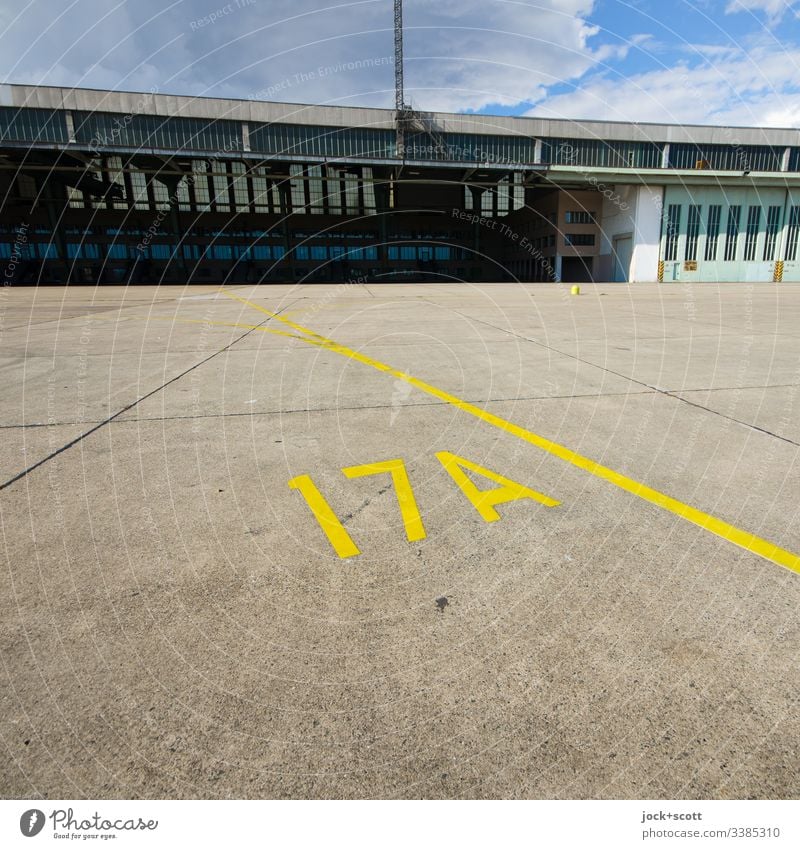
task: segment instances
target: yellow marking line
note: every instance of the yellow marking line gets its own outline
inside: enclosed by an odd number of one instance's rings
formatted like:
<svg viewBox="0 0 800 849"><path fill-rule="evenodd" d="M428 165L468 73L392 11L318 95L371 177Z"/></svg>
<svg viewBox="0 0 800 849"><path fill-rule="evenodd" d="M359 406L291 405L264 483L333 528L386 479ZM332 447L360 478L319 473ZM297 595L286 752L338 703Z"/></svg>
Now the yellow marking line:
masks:
<svg viewBox="0 0 800 849"><path fill-rule="evenodd" d="M344 468L341 471L350 479L386 473L391 475L407 536L409 542L417 541L426 538L426 532L418 508L404 462L400 459Z"/></svg>
<svg viewBox="0 0 800 849"><path fill-rule="evenodd" d="M757 536L640 483L554 442L394 368L343 346L222 288L225 295L291 327L306 336L296 338L365 364L385 373L476 417L585 471L682 518L750 552L800 575L800 556Z"/></svg>
<svg viewBox="0 0 800 849"><path fill-rule="evenodd" d="M303 475L294 478L288 482L289 488L298 490L302 494L311 510L338 556L343 559L359 555L360 551L322 494L308 475Z"/></svg>

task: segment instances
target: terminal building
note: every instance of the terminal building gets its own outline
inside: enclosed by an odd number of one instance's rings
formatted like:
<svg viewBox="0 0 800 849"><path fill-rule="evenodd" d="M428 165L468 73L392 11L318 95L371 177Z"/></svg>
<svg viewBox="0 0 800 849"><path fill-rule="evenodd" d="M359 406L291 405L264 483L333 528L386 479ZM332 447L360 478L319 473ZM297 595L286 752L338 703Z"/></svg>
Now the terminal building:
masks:
<svg viewBox="0 0 800 849"><path fill-rule="evenodd" d="M419 112L403 120L391 109L307 105L3 84L0 88L0 258L8 284L93 284L440 280L444 281L685 282L718 281L775 282L800 279L800 134L797 130L560 120Z"/></svg>

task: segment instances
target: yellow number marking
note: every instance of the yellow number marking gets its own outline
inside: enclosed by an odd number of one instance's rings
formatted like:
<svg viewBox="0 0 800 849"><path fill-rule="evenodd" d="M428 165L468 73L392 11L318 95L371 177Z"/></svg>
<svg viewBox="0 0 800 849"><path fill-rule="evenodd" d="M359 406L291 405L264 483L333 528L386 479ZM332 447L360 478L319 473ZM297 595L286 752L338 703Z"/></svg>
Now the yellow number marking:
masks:
<svg viewBox="0 0 800 849"><path fill-rule="evenodd" d="M288 486L299 491L305 500L332 546L340 558L348 558L361 553L352 539L312 480L308 475L303 475L294 478L288 482Z"/></svg>
<svg viewBox="0 0 800 849"><path fill-rule="evenodd" d="M426 532L417 505L404 463L401 459L396 459L382 462L344 468L342 472L349 478L354 478L386 473L391 474L406 532L407 539L411 542L426 538Z"/></svg>

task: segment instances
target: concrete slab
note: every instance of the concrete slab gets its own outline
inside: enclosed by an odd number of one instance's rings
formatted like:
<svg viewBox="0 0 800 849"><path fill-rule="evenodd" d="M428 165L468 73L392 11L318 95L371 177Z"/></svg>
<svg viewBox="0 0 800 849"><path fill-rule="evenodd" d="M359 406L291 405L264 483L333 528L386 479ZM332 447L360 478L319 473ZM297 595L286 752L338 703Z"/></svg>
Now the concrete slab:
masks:
<svg viewBox="0 0 800 849"><path fill-rule="evenodd" d="M8 752L0 776L5 795L62 797L795 798L797 794L800 575L688 522L397 378L333 351L268 333L223 325L256 323L268 317L214 292L138 290L135 308L123 289L103 293L112 332L95 335L87 384L110 409L138 392L155 393L66 450L85 422L2 428L4 481L25 467L20 446L49 461L0 492L4 569L0 575L0 649L3 655L0 731ZM800 553L800 460L794 411L798 381L786 381L800 341L787 333L773 350L776 290L761 288L750 294L755 329L748 370L715 370L708 358L729 359L728 328L706 332L702 348L679 336L652 341L676 379L689 368L694 389L671 395L641 387L638 359L625 356L624 332L669 296L657 286L604 287L602 327L597 325L600 295L558 331L575 347L595 339L590 363L460 316L490 299L517 325L521 306L534 300L545 328L563 320L564 302L558 286L399 286L336 294L336 286L232 289L240 297L295 312L290 318L699 509ZM435 455L451 452L560 502L551 508L528 498L497 506L500 520L486 523ZM0 337L9 417L38 409L48 379L36 356L23 356L28 329L6 328ZM426 534L409 542L393 481L386 473L347 479L342 468L402 458ZM74 368L81 311L91 290L60 290L73 314L39 336L57 370ZM362 554L341 560L291 479L309 474ZM737 316L739 293L717 286L693 291L698 311ZM77 406L61 383L55 399L65 416ZM480 490L497 484L470 472ZM159 389L173 374L194 366L185 376ZM325 311L308 305L328 292ZM18 308L35 292L17 290ZM102 350L113 341L130 355Z"/></svg>

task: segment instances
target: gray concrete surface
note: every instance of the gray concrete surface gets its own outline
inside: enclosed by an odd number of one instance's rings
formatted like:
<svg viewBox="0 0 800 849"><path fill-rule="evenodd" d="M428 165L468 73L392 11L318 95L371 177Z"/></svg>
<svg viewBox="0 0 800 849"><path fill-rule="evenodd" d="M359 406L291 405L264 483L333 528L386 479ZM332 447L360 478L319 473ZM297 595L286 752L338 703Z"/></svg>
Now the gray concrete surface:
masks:
<svg viewBox="0 0 800 849"><path fill-rule="evenodd" d="M42 798L275 797L796 798L800 793L799 575L731 544L405 383L336 352L268 331L295 331L212 288L105 288L3 290L0 294L0 484L36 467L0 491L4 567L0 579L0 734L4 747L0 783L3 796ZM800 285L585 286L579 298L557 285L272 286L231 289L237 295L788 549L799 553ZM444 449L561 501L554 509L526 500L499 506L500 521L485 523L434 456ZM428 537L409 544L388 476L346 479L341 468L399 458L406 464ZM310 474L363 552L350 560L337 557L290 478Z"/></svg>

